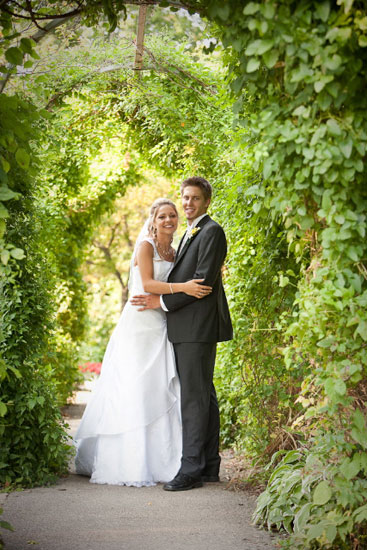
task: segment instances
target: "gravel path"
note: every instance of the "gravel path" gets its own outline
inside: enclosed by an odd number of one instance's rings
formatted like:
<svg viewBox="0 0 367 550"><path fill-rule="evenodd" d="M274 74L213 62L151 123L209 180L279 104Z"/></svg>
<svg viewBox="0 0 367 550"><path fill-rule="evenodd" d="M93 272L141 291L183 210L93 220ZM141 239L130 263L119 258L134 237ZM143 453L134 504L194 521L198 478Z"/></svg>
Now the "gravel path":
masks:
<svg viewBox="0 0 367 550"><path fill-rule="evenodd" d="M275 548L274 537L250 524L255 502L255 497L245 491L235 492L226 490L227 482L206 484L203 488L175 493L164 492L161 485L147 488L122 487L90 484L88 478L76 475L72 467L68 478L60 479L56 485L0 495L0 503L4 508L3 519L8 521L14 526L15 532L2 531L6 550L29 550L32 546L38 550L238 550L266 550ZM82 391L77 396L77 403L67 409L72 434L74 433L88 393ZM226 477L225 460L221 479Z"/></svg>

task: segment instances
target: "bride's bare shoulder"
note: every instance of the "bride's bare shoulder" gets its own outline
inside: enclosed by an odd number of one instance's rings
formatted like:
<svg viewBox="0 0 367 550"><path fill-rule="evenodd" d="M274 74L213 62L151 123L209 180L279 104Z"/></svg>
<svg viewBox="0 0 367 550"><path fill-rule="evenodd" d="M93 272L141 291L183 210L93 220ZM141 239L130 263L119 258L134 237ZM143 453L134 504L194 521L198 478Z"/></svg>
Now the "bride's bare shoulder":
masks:
<svg viewBox="0 0 367 550"><path fill-rule="evenodd" d="M139 245L136 255L134 265L137 265L139 260L146 259L150 258L149 259L153 258L155 250L154 247L154 242L150 239L144 239Z"/></svg>

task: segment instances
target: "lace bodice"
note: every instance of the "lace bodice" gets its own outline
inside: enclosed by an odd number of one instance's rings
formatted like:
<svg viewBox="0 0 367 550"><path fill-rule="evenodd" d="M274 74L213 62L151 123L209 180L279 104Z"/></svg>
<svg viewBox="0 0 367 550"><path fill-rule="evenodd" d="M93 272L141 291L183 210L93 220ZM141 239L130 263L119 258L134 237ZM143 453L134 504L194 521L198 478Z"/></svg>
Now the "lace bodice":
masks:
<svg viewBox="0 0 367 550"><path fill-rule="evenodd" d="M170 262L162 259L159 254L153 239L149 238L145 238L142 242L147 241L152 245L154 253L153 254L153 269L154 279L158 281L166 282L169 274L173 266L173 262ZM134 265L131 270L130 276L132 280L130 284L130 294L140 294L145 293L143 287L140 272L138 265Z"/></svg>

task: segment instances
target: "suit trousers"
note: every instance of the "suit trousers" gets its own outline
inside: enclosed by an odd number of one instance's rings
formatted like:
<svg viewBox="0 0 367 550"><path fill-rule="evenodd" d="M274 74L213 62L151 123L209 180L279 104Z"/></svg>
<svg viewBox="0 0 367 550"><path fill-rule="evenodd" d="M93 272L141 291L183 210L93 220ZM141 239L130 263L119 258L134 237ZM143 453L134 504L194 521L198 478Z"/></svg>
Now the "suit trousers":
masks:
<svg viewBox="0 0 367 550"><path fill-rule="evenodd" d="M174 347L177 369L181 386L181 403L183 434L183 449L181 462L180 473L186 474L196 478L202 475L218 475L220 463L219 448L219 409L213 381L213 375L216 352L216 343L175 343Z"/></svg>

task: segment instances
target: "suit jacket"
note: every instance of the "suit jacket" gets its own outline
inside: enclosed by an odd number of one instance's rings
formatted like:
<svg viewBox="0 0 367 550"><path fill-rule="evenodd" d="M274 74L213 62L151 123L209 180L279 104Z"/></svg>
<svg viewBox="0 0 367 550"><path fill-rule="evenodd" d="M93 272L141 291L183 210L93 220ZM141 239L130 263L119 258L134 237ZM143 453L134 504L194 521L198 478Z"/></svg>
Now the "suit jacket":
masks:
<svg viewBox="0 0 367 550"><path fill-rule="evenodd" d="M181 293L163 295L163 300L168 310L167 317L168 338L172 343L193 342L214 342L230 340L233 336L232 326L227 302L222 283L221 270L227 251L227 244L223 229L207 215L199 223L200 230L185 243L184 247L180 250L173 268L169 276L169 282L185 282L192 279L204 279L202 284L212 286L212 293L204 298L200 299Z"/></svg>

